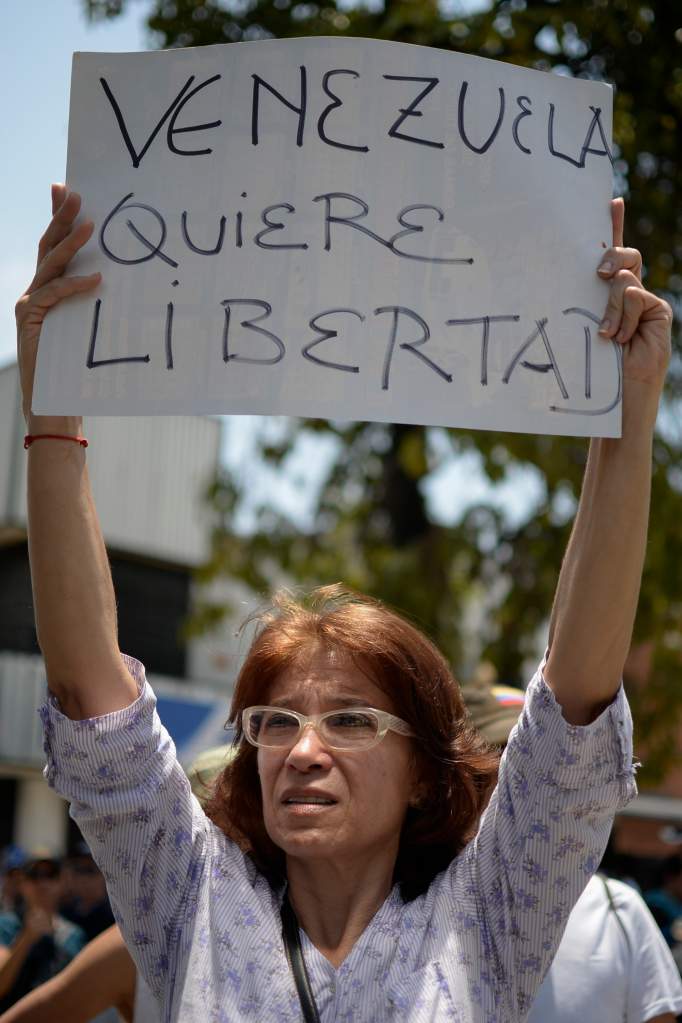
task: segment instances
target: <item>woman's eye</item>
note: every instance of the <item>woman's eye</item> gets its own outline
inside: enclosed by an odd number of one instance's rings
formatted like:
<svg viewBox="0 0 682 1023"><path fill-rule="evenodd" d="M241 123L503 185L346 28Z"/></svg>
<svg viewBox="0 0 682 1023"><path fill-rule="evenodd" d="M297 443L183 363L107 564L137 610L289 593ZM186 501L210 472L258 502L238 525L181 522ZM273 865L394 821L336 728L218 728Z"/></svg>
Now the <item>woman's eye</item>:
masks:
<svg viewBox="0 0 682 1023"><path fill-rule="evenodd" d="M366 715L355 712L338 714L328 719L329 725L334 728L374 728L374 721Z"/></svg>
<svg viewBox="0 0 682 1023"><path fill-rule="evenodd" d="M265 723L267 728L276 728L291 727L297 723L291 716L283 714L273 715L268 717Z"/></svg>

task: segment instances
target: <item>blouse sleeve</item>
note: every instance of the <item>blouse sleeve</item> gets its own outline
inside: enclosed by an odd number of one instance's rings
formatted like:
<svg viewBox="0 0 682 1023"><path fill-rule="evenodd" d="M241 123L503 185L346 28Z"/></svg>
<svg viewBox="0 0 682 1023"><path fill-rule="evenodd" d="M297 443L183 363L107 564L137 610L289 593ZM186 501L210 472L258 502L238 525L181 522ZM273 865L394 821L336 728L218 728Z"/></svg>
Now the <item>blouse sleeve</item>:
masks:
<svg viewBox="0 0 682 1023"><path fill-rule="evenodd" d="M182 936L191 930L204 872L210 870L213 879L251 886L250 867L242 853L205 816L176 757L174 744L157 716L155 695L146 681L142 665L130 657L123 660L138 684L139 697L126 708L98 717L77 721L65 717L52 695L40 709L44 729L47 764L44 772L50 786L71 803L70 814L81 830L106 880L114 915L141 972L155 992L161 991L165 975L172 976L183 955Z"/></svg>
<svg viewBox="0 0 682 1023"><path fill-rule="evenodd" d="M541 666L528 687L524 708L501 760L498 782L476 836L437 884L435 913L444 913L455 927L475 929L489 967L480 981L495 986L500 1001L511 1002L510 1009L523 1019L548 968L572 908L591 875L596 872L606 846L614 814L635 796L631 717L622 686L612 703L589 726L568 725L552 691L544 680Z"/></svg>

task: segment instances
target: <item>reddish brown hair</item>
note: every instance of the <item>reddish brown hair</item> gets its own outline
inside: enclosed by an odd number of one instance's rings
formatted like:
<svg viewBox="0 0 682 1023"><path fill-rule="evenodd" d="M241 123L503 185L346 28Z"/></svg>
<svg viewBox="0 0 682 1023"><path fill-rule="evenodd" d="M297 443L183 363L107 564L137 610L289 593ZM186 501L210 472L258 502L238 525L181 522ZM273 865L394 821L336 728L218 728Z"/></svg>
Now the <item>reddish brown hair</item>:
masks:
<svg viewBox="0 0 682 1023"><path fill-rule="evenodd" d="M277 595L271 608L256 616L257 631L237 680L229 718L236 728L236 755L219 777L205 810L212 820L251 854L260 870L275 884L285 877L284 852L270 840L264 825L256 748L242 740L240 713L246 707L264 702L267 692L280 674L319 647L346 655L392 699L396 714L410 724L416 736L413 742L418 775L425 794L418 808L407 810L393 879L401 884L404 897L409 898L426 889L435 875L446 867L473 835L481 812L496 777L498 758L469 722L459 688L442 654L422 632L379 602L336 585L317 589L303 601L285 593Z"/></svg>

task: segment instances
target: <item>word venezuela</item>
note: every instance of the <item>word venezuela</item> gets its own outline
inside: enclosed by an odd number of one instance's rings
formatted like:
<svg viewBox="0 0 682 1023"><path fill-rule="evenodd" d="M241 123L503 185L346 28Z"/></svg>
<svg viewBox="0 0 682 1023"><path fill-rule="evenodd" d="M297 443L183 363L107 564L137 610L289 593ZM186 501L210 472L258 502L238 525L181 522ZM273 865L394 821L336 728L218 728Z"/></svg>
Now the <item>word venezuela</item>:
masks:
<svg viewBox="0 0 682 1023"><path fill-rule="evenodd" d="M375 100L379 89L395 96L395 114L384 126L385 135L401 142L441 150L455 140L479 156L488 151L505 129L517 149L529 156L532 151L524 134L529 120L541 115L546 121L546 148L551 156L584 170L588 155L612 160L599 106L586 105L584 133L572 150L562 149L559 143L560 129L556 104L552 102L542 104L540 113L529 95L510 95L505 87L497 86L497 106L487 124L473 124L467 117L470 83L463 79L457 88L443 84L438 77L383 74L367 84ZM344 105L343 86L350 79L360 79L360 73L352 68L330 68L323 73L320 81L312 83L306 64L299 65L299 84L295 94L287 94L279 84L256 73L251 73L250 106L250 143L254 148L260 144L260 121L263 96L280 105L283 114L288 111L288 122L297 147L303 147L307 132L313 131L326 146L364 154L371 152L370 144L335 134L335 117L342 117ZM140 167L153 142L164 128L167 150L180 157L210 156L214 149L205 143L195 148L188 147L186 137L195 132L219 132L224 124L222 118L178 125L180 114L190 114L192 101L221 82L222 74L216 74L201 80L190 74L145 139L134 141L127 123L126 113L116 96L115 88L106 77L100 77L99 82L113 111L124 144L134 168ZM448 119L439 135L428 136L415 130L420 118L427 116L442 118L444 111ZM314 84L323 93L325 106L316 118L311 116L311 89ZM382 110L386 105L386 96L382 96Z"/></svg>

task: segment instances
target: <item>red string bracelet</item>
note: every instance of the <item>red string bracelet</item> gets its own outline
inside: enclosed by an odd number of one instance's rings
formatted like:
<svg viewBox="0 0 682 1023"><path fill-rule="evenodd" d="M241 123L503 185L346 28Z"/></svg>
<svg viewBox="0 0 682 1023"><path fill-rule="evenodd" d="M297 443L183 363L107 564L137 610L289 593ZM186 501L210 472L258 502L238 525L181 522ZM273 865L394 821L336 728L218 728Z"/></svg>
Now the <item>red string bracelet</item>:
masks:
<svg viewBox="0 0 682 1023"><path fill-rule="evenodd" d="M86 438L80 436L64 435L41 434L37 435L26 435L24 438L24 449L28 449L33 442L44 439L60 440L71 441L79 444L84 448L88 447L88 442Z"/></svg>

